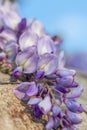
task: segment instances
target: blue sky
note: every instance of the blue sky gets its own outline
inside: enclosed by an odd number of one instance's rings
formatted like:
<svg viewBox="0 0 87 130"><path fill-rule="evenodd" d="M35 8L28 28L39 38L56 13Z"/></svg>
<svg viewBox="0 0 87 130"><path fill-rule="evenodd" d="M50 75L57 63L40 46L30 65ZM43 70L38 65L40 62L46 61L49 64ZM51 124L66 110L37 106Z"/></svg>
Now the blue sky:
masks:
<svg viewBox="0 0 87 130"><path fill-rule="evenodd" d="M20 12L23 17L30 18L36 18L41 21L44 25L47 31L52 34L57 34L63 38L64 40L64 41L63 47L66 51L71 52L77 51L75 52L87 51L87 0L18 0L19 4Z"/></svg>

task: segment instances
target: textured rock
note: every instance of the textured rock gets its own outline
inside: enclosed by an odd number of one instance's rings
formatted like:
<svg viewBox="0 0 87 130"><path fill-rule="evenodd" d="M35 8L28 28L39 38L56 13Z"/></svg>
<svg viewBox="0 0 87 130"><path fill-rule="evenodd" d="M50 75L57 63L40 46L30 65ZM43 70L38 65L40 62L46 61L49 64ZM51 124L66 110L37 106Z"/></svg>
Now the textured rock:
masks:
<svg viewBox="0 0 87 130"><path fill-rule="evenodd" d="M38 120L34 118L33 119L30 113L29 114L24 112L24 107L21 105L19 100L15 98L15 97L12 91L13 89L16 85L14 84L15 85L9 84L2 84L4 85L0 85L0 130L43 130L44 125L43 122L45 121L40 119ZM81 116L83 118L83 122L80 126L79 124L79 129L82 130L87 130L87 117L86 113L82 113ZM86 99L87 102L87 95L86 97L87 89L86 87L85 90L80 100L81 100L82 104ZM86 79L80 76L77 76L77 80L80 80L78 81L83 83L82 84L86 85L85 81L86 82L87 82ZM3 81L5 81L9 79L8 75L5 75L0 73L0 82L3 78ZM87 105L87 103L85 104L84 102L84 106ZM85 80L84 82L82 81Z"/></svg>
<svg viewBox="0 0 87 130"><path fill-rule="evenodd" d="M76 77L76 81L83 85L84 89L84 91L82 95L79 100L82 105L83 105L85 112L87 112L87 76L80 73L78 73Z"/></svg>

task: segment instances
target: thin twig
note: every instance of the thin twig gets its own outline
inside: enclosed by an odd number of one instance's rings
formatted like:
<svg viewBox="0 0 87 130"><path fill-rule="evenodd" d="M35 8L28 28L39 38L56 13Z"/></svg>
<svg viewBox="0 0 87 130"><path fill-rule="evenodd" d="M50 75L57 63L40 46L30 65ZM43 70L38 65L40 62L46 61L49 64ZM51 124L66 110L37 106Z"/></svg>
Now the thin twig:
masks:
<svg viewBox="0 0 87 130"><path fill-rule="evenodd" d="M54 94L51 90L51 89L47 84L46 86L49 92L52 97L53 103L56 103L59 107L59 105L54 96Z"/></svg>

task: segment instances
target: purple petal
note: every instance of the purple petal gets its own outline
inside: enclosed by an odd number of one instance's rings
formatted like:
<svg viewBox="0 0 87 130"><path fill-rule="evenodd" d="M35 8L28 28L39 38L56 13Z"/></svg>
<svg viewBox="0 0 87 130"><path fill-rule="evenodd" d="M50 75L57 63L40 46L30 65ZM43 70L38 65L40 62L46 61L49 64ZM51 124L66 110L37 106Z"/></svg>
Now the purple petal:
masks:
<svg viewBox="0 0 87 130"><path fill-rule="evenodd" d="M13 90L13 91L15 95L18 99L22 99L25 95L25 93L21 92L16 89Z"/></svg>
<svg viewBox="0 0 87 130"><path fill-rule="evenodd" d="M8 41L12 41L11 40L16 42L17 40L15 33L11 30L9 29L4 29L0 34L0 42L1 40L0 45L1 49L4 49L5 45Z"/></svg>
<svg viewBox="0 0 87 130"><path fill-rule="evenodd" d="M23 18L19 24L18 25L19 30L21 30L21 31L25 29L27 24L26 18Z"/></svg>
<svg viewBox="0 0 87 130"><path fill-rule="evenodd" d="M39 108L38 105L35 105L34 111L34 115L39 118L42 117L43 114Z"/></svg>
<svg viewBox="0 0 87 130"><path fill-rule="evenodd" d="M59 70L57 72L60 77L71 76L75 76L76 72L75 70L63 69Z"/></svg>
<svg viewBox="0 0 87 130"><path fill-rule="evenodd" d="M0 61L2 61L6 56L4 52L1 52L0 55Z"/></svg>
<svg viewBox="0 0 87 130"><path fill-rule="evenodd" d="M37 62L38 58L36 54L34 53L26 62L24 66L24 73L32 73L36 71L37 67Z"/></svg>
<svg viewBox="0 0 87 130"><path fill-rule="evenodd" d="M73 92L66 96L66 98L71 99L80 97L83 91L83 87L82 86L78 86L76 89L76 90L73 91Z"/></svg>
<svg viewBox="0 0 87 130"><path fill-rule="evenodd" d="M28 101L28 105L33 105L37 104L42 101L42 98L38 97L39 98L32 98Z"/></svg>
<svg viewBox="0 0 87 130"><path fill-rule="evenodd" d="M58 55L58 66L57 67L58 67L58 69L63 69L65 64L64 51L61 51L59 52L59 50L57 52L56 55ZM59 48L58 48L59 49Z"/></svg>
<svg viewBox="0 0 87 130"><path fill-rule="evenodd" d="M40 24L40 22L36 20L32 20L31 26L30 27L30 31L38 35L39 37L43 35L44 34L45 34L44 28L42 24L41 22Z"/></svg>
<svg viewBox="0 0 87 130"><path fill-rule="evenodd" d="M37 95L38 91L38 89L35 83L36 82L32 82L31 81L30 86L26 92L26 95L31 96Z"/></svg>
<svg viewBox="0 0 87 130"><path fill-rule="evenodd" d="M49 122L47 123L45 128L47 129L45 130L52 130L52 129L54 125L54 121L53 117L49 117L51 118L47 121Z"/></svg>
<svg viewBox="0 0 87 130"><path fill-rule="evenodd" d="M56 89L61 92L65 94L65 93L69 93L70 91L70 89L68 88L66 88L59 84L59 85L56 86Z"/></svg>
<svg viewBox="0 0 87 130"><path fill-rule="evenodd" d="M46 53L51 53L55 52L55 47L52 40L49 36L44 35L44 36L39 39L38 42L37 47L39 56L40 55L42 55Z"/></svg>
<svg viewBox="0 0 87 130"><path fill-rule="evenodd" d="M44 71L41 70L37 72L36 78L38 79L42 79L44 76Z"/></svg>
<svg viewBox="0 0 87 130"><path fill-rule="evenodd" d="M21 101L26 102L28 102L30 97L29 96L25 94L23 98L22 97Z"/></svg>
<svg viewBox="0 0 87 130"><path fill-rule="evenodd" d="M59 125L60 125L60 121L59 118L54 118L54 127L53 127L55 130L58 129Z"/></svg>
<svg viewBox="0 0 87 130"><path fill-rule="evenodd" d="M16 58L16 63L18 66L22 66L23 70L24 68L24 73L32 73L36 71L37 65L37 58L38 58L36 54L36 47L30 47L30 48L22 52L18 53L17 57Z"/></svg>
<svg viewBox="0 0 87 130"><path fill-rule="evenodd" d="M45 73L45 75L49 75L55 72L57 68L57 63L58 63L57 59L54 55L50 54L46 54L42 55L39 59L38 64L38 68L39 70L43 70Z"/></svg>
<svg viewBox="0 0 87 130"><path fill-rule="evenodd" d="M46 96L38 105L40 110L41 110L43 114L47 114L51 109L52 106L50 96Z"/></svg>
<svg viewBox="0 0 87 130"><path fill-rule="evenodd" d="M37 46L36 45L38 39L37 35L31 32L27 31L25 31L20 37L19 41L20 49L23 51L29 47L33 46Z"/></svg>
<svg viewBox="0 0 87 130"><path fill-rule="evenodd" d="M16 97L20 99L22 99L25 95L26 91L28 90L29 86L31 83L27 82L24 82L18 85L18 86L13 89L13 91Z"/></svg>
<svg viewBox="0 0 87 130"><path fill-rule="evenodd" d="M72 88L78 87L78 83L74 81L72 84Z"/></svg>
<svg viewBox="0 0 87 130"><path fill-rule="evenodd" d="M18 50L18 46L16 42L15 41L11 41L7 43L4 48L5 51L8 59L10 61L14 61L16 57Z"/></svg>
<svg viewBox="0 0 87 130"><path fill-rule="evenodd" d="M74 79L72 76L64 76L66 77L58 78L57 81L58 83L65 87L71 87L73 83Z"/></svg>
<svg viewBox="0 0 87 130"><path fill-rule="evenodd" d="M72 112L78 113L82 113L83 111L82 105L77 102L74 100L66 100L65 103L68 109Z"/></svg>
<svg viewBox="0 0 87 130"><path fill-rule="evenodd" d="M13 71L12 76L16 78L20 76L21 76L22 72L22 67L18 66L20 67L18 67Z"/></svg>
<svg viewBox="0 0 87 130"><path fill-rule="evenodd" d="M82 119L78 116L75 114L71 112L67 111L66 116L67 120L72 124L78 124L82 122Z"/></svg>
<svg viewBox="0 0 87 130"><path fill-rule="evenodd" d="M55 116L57 116L61 111L61 109L56 105L54 105L52 109L54 117Z"/></svg>
<svg viewBox="0 0 87 130"><path fill-rule="evenodd" d="M31 82L24 82L20 83L17 87L13 88L21 92L26 93L26 92L31 84L33 83Z"/></svg>
<svg viewBox="0 0 87 130"><path fill-rule="evenodd" d="M10 10L12 11L7 11L4 16L4 19L3 20L5 25L9 27L9 28L16 29L18 24L19 23L21 19L18 15L18 13L15 13L17 12Z"/></svg>

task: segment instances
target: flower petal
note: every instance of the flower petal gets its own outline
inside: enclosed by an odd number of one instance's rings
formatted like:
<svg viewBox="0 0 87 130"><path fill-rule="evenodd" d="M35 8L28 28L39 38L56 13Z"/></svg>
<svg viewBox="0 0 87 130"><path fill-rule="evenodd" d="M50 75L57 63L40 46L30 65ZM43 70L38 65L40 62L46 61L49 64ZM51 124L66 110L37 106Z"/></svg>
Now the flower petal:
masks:
<svg viewBox="0 0 87 130"><path fill-rule="evenodd" d="M3 49L4 49L6 43L10 41L15 41L16 43L17 39L15 34L12 30L8 29L4 29L0 34L0 48Z"/></svg>
<svg viewBox="0 0 87 130"><path fill-rule="evenodd" d="M20 76L21 76L22 72L22 67L19 66L13 71L12 76L16 78Z"/></svg>
<svg viewBox="0 0 87 130"><path fill-rule="evenodd" d="M61 92L65 94L65 93L69 93L70 91L70 89L68 88L66 88L60 84L56 86L56 89Z"/></svg>
<svg viewBox="0 0 87 130"><path fill-rule="evenodd" d="M83 91L83 87L82 86L78 86L76 89L76 90L73 91L73 92L66 96L67 99L71 99L80 97Z"/></svg>
<svg viewBox="0 0 87 130"><path fill-rule="evenodd" d="M77 102L74 100L66 100L65 103L68 109L72 112L78 113L82 113L83 111L82 105Z"/></svg>
<svg viewBox="0 0 87 130"><path fill-rule="evenodd" d="M38 105L40 110L41 110L43 114L47 114L51 109L52 106L50 96L46 96Z"/></svg>
<svg viewBox="0 0 87 130"><path fill-rule="evenodd" d="M28 102L27 104L29 105L33 105L37 104L42 101L42 98L40 97L36 98L31 98Z"/></svg>
<svg viewBox="0 0 87 130"><path fill-rule="evenodd" d="M74 79L72 76L64 76L66 77L59 78L58 77L57 82L61 85L65 87L71 87L73 83Z"/></svg>
<svg viewBox="0 0 87 130"><path fill-rule="evenodd" d="M26 92L26 95L31 96L37 95L38 91L38 89L35 83L36 82L32 82L31 81L30 86Z"/></svg>
<svg viewBox="0 0 87 130"><path fill-rule="evenodd" d="M82 122L82 119L78 116L77 115L77 114L67 111L66 116L67 120L72 124L78 124Z"/></svg>
<svg viewBox="0 0 87 130"><path fill-rule="evenodd" d="M37 35L31 32L27 31L25 31L20 37L19 41L20 49L23 51L29 47L37 45L36 44L38 39Z"/></svg>
<svg viewBox="0 0 87 130"><path fill-rule="evenodd" d="M41 70L37 72L36 78L38 79L42 79L44 76L44 71Z"/></svg>
<svg viewBox="0 0 87 130"><path fill-rule="evenodd" d="M18 46L16 42L14 41L10 41L5 45L4 49L6 53L7 57L9 61L14 61L16 57L18 50Z"/></svg>
<svg viewBox="0 0 87 130"><path fill-rule="evenodd" d="M16 59L16 63L17 65L22 67L24 69L24 73L32 73L36 71L37 65L37 60L38 58L36 52L36 47L32 46L34 47L31 47L24 51L17 54Z"/></svg>
<svg viewBox="0 0 87 130"><path fill-rule="evenodd" d="M35 105L34 111L34 115L39 118L43 115L42 111L39 109L38 105Z"/></svg>
<svg viewBox="0 0 87 130"><path fill-rule="evenodd" d="M55 116L57 116L61 111L60 107L59 107L56 105L54 105L52 109L54 117Z"/></svg>
<svg viewBox="0 0 87 130"><path fill-rule="evenodd" d="M38 21L34 19L34 21L33 19L30 27L30 31L36 34L40 37L41 35L45 34L44 28L42 24L43 23L41 23Z"/></svg>
<svg viewBox="0 0 87 130"><path fill-rule="evenodd" d="M45 54L46 53L51 53L55 52L55 48L56 49L51 38L48 36L45 35L41 37L38 41L37 47L38 51L38 54L41 55Z"/></svg>
<svg viewBox="0 0 87 130"><path fill-rule="evenodd" d="M6 12L3 19L5 25L9 27L9 28L16 29L18 24L19 23L21 19L19 15L17 14L19 13L15 13L17 12L10 10L12 11L6 11Z"/></svg>
<svg viewBox="0 0 87 130"><path fill-rule="evenodd" d="M0 55L0 61L2 61L6 56L4 52L1 52Z"/></svg>
<svg viewBox="0 0 87 130"><path fill-rule="evenodd" d="M65 69L58 70L58 72L57 72L60 77L69 76L75 76L76 72L75 70L69 69L63 68Z"/></svg>
<svg viewBox="0 0 87 130"><path fill-rule="evenodd" d="M25 95L25 94L29 87L30 83L28 82L24 82L18 85L18 86L13 89L13 91L16 97L20 99L22 99Z"/></svg>
<svg viewBox="0 0 87 130"><path fill-rule="evenodd" d="M43 70L45 73L45 75L49 75L55 72L57 68L57 63L58 63L57 59L54 55L50 54L46 54L42 55L39 59L38 64L38 68L39 70Z"/></svg>
<svg viewBox="0 0 87 130"><path fill-rule="evenodd" d="M49 119L47 124L46 125L46 130L52 130L52 129L54 125L54 121L53 117L49 117L51 118Z"/></svg>
<svg viewBox="0 0 87 130"><path fill-rule="evenodd" d="M26 94L15 89L13 91L15 95L18 99L22 99L25 95Z"/></svg>
<svg viewBox="0 0 87 130"><path fill-rule="evenodd" d="M25 29L27 24L26 18L23 18L19 24L18 25L19 30L21 30L21 31Z"/></svg>
<svg viewBox="0 0 87 130"><path fill-rule="evenodd" d="M37 67L37 62L38 58L36 54L34 52L33 55L28 59L27 60L24 65L24 73L32 73L36 71Z"/></svg>

